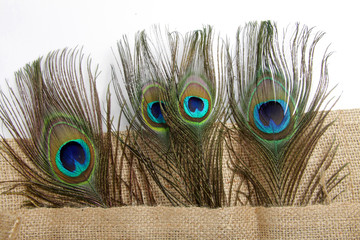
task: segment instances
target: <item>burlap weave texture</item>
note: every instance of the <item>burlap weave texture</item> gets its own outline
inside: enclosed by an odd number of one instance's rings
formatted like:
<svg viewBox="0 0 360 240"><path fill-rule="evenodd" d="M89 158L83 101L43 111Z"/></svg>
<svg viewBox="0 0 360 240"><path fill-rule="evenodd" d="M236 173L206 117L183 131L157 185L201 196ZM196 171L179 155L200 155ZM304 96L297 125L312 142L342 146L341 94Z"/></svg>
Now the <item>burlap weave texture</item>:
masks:
<svg viewBox="0 0 360 240"><path fill-rule="evenodd" d="M153 207L137 206L105 209L97 208L88 208L76 209L72 208L52 209L19 209L24 198L20 196L0 196L0 238L31 239L360 239L360 109L340 110L331 112L328 122L337 118L333 126L329 129L319 143L313 154L314 160L321 152L323 147L336 136L335 141L339 143L339 149L333 163L333 168L337 168L347 162L350 163L346 169L350 174L343 183L339 191L345 191L329 205L319 205L303 207L278 207L274 208L252 207L230 207L219 209L168 207L161 206ZM0 181L20 178L6 161L0 158Z"/></svg>

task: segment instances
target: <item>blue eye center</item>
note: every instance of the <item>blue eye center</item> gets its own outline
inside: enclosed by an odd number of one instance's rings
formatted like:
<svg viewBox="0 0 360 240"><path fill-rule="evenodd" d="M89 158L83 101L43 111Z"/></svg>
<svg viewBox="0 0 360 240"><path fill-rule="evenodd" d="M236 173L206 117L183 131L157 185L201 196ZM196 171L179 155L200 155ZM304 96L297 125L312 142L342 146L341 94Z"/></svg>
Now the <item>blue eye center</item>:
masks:
<svg viewBox="0 0 360 240"><path fill-rule="evenodd" d="M165 121L162 113L162 109L164 110L165 108L165 104L162 102L159 101L155 101L148 104L147 109L148 115L153 122L158 123L165 123Z"/></svg>
<svg viewBox="0 0 360 240"><path fill-rule="evenodd" d="M56 164L59 170L64 174L69 177L76 177L80 175L85 171L86 171L90 164L90 151L88 146L83 140L79 139L75 139L67 142L62 145L58 151L56 155Z"/></svg>
<svg viewBox="0 0 360 240"><path fill-rule="evenodd" d="M280 125L282 121L284 118L284 111L280 103L279 103L275 101L268 101L270 102L263 103L260 107L258 111L260 120L263 124L265 126L269 126L271 119L276 125Z"/></svg>
<svg viewBox="0 0 360 240"><path fill-rule="evenodd" d="M184 109L187 115L188 114L190 117L195 118L200 118L204 117L207 113L209 109L209 104L207 99L199 97L191 96L189 96L184 99Z"/></svg>
<svg viewBox="0 0 360 240"><path fill-rule="evenodd" d="M260 130L265 133L278 133L282 131L289 125L290 121L290 112L285 101L281 100L271 100L269 101L260 103L255 106L254 112L254 116L256 127Z"/></svg>
<svg viewBox="0 0 360 240"><path fill-rule="evenodd" d="M85 153L83 148L79 143L74 141L70 141L63 146L60 151L60 160L65 169L66 169L71 172L74 172L76 168L75 163L76 162L83 164L85 161Z"/></svg>
<svg viewBox="0 0 360 240"><path fill-rule="evenodd" d="M197 97L190 97L188 101L189 109L191 112L195 112L197 109L201 112L204 108L204 104L203 100Z"/></svg>

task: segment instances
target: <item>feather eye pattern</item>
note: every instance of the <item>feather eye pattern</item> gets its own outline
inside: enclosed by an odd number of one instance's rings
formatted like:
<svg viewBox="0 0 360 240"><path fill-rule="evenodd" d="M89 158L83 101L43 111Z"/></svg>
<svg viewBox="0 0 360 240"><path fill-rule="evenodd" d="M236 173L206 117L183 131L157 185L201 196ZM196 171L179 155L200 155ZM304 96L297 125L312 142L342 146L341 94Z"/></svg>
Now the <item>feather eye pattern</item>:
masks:
<svg viewBox="0 0 360 240"><path fill-rule="evenodd" d="M182 88L179 98L179 110L182 117L186 122L194 124L200 124L205 121L211 112L213 101L214 94L211 91L208 86L210 86L199 76L191 75L184 79Z"/></svg>
<svg viewBox="0 0 360 240"><path fill-rule="evenodd" d="M191 32L182 38L178 32L166 33L166 41L156 32L158 46L154 47L145 32L141 32L136 39L136 46L134 56L130 54L130 50L126 39L118 45L121 63L119 65L129 100L127 101L114 72L114 83L120 105L126 109L124 114L130 124L129 130L133 132L133 141L128 145L147 169L153 180L172 205L190 205L216 207L224 205L224 193L222 177L222 158L223 126L217 122L221 120L224 115L223 100L219 97L222 92L223 69L219 66L220 72L216 73L213 60L212 37L212 31L210 27L203 30ZM220 49L218 57L221 57Z"/></svg>
<svg viewBox="0 0 360 240"><path fill-rule="evenodd" d="M111 131L103 134L103 118L101 111L95 83L96 74L91 73L91 61L88 61L87 73L83 73L81 64L83 57L82 52L65 50L52 52L44 59L39 59L28 65L23 69L16 73L17 92L10 88L10 97L6 96L4 92L1 93L0 108L1 119L14 138L22 154L15 150L10 142L2 136L1 147L4 152L4 156L26 180L20 181L11 188L7 193L24 194L29 200L29 205L57 207L66 206L111 206L114 199L109 192L109 161L112 150L111 141ZM105 126L109 126L110 116L106 115ZM24 191L15 189L23 187Z"/></svg>
<svg viewBox="0 0 360 240"><path fill-rule="evenodd" d="M162 99L165 89L155 82L153 83L145 84L142 88L141 95L140 100L141 98L141 119L152 132L156 133L156 135L166 141L167 137L168 127L164 118L165 104Z"/></svg>
<svg viewBox="0 0 360 240"><path fill-rule="evenodd" d="M336 145L331 144L317 165L316 170L312 173L312 177L304 182L303 177L309 162L309 158L319 139L330 125L323 123L329 111L319 111L324 102L328 106L327 98L330 92L328 90L327 60L329 55L325 54L322 61L320 81L312 99L310 94L312 81L313 58L316 44L321 38L323 34L316 34L311 43L311 31L305 27L301 30L297 24L287 53L285 43L280 44L275 23L268 22L250 23L237 32L236 51L234 61L228 49L228 70L228 91L234 129L230 130L227 146L231 156L230 164L234 173L249 183L248 193L242 193L252 205L278 206L287 205L317 203L326 201L324 192L328 193L344 179L338 176L342 168L337 171L325 184L321 185L320 180L329 167L336 152ZM242 148L242 154L238 153L238 148ZM301 185L305 191L298 191Z"/></svg>

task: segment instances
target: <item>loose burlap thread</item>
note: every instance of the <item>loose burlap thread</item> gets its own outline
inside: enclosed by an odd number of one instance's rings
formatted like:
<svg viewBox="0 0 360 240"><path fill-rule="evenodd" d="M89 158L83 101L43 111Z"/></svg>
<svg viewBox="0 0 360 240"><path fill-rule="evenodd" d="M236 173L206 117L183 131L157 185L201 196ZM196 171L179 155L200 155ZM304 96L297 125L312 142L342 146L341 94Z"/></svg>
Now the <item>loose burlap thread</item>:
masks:
<svg viewBox="0 0 360 240"><path fill-rule="evenodd" d="M335 139L340 144L331 169L335 169L346 163L350 163L346 169L350 174L345 180L338 191L345 191L329 205L317 205L302 207L273 207L269 208L244 206L236 207L229 207L218 209L174 207L159 206L155 207L135 206L105 209L99 208L24 209L20 207L24 197L16 196L0 195L0 239L176 239L298 239L360 239L360 134L360 109L331 111L328 122L338 118L321 140L315 150L312 158L315 159L321 154L322 148ZM7 180L19 179L18 175L4 159L0 158L0 181Z"/></svg>

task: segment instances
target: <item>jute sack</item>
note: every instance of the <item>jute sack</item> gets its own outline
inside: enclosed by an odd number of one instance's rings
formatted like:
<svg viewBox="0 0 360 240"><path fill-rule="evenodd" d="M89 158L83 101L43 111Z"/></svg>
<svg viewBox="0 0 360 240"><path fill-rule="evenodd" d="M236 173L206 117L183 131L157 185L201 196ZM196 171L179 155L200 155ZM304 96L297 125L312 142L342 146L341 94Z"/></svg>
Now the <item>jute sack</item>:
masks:
<svg viewBox="0 0 360 240"><path fill-rule="evenodd" d="M339 144L339 149L333 164L334 168L341 166L345 163L350 163L346 169L350 174L345 180L338 191L343 192L331 203L327 205L317 205L302 207L274 207L270 208L242 206L238 207L229 207L218 209L174 207L160 206L155 207L137 206L104 209L100 208L72 208L50 209L45 208L31 209L20 208L21 204L24 199L22 196L10 196L0 195L0 239L173 239L300 239L360 239L360 109L333 111L329 117L329 121L337 119L335 123L321 140L314 152L314 159L328 141L333 141L336 133L336 140ZM1 157L0 162L0 181L6 180L19 179L18 175Z"/></svg>

